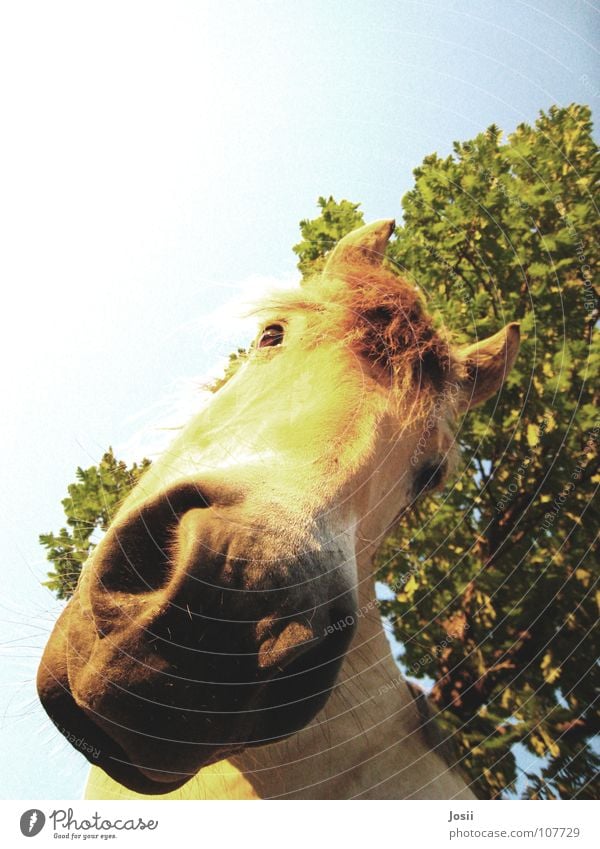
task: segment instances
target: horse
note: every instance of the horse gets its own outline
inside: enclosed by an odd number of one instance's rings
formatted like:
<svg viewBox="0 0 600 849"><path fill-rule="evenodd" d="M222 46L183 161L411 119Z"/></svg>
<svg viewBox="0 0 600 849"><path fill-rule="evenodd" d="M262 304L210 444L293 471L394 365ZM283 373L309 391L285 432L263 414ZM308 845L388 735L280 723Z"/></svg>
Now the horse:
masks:
<svg viewBox="0 0 600 849"><path fill-rule="evenodd" d="M296 290L270 296L256 308L261 329L242 363L138 481L84 567L75 592L54 627L40 662L37 680L39 699L55 725L92 764L86 798L361 799L474 799L460 768L446 757L424 700L398 672L379 614L372 563L381 542L422 493L441 488L457 464L456 430L459 417L497 392L517 357L520 328L512 322L491 337L460 346L435 326L418 293L383 256L396 224L384 219L350 232L330 252L321 270Z"/></svg>

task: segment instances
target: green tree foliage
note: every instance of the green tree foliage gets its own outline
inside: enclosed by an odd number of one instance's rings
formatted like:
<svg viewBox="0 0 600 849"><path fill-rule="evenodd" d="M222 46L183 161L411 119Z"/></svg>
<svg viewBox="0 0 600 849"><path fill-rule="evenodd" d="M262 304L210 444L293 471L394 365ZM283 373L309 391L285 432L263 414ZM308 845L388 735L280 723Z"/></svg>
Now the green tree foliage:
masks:
<svg viewBox="0 0 600 849"><path fill-rule="evenodd" d="M87 469L77 468L76 481L68 487L68 496L62 500L67 526L60 529L58 534L50 533L39 535L40 542L47 550L47 558L54 568L48 574L48 581L44 584L55 592L59 599L68 599L74 591L83 565L98 540L98 534L106 530L120 504L151 462L146 459L129 467L123 462L116 459L110 447L98 465Z"/></svg>
<svg viewBox="0 0 600 849"><path fill-rule="evenodd" d="M319 197L318 202L321 212L319 217L311 220L305 219L300 222L302 240L294 246L293 250L299 257L298 267L304 276L316 273L322 268L325 256L338 241L347 233L360 226L364 223L363 213L359 209L360 204L354 204L344 199L338 203L330 196L327 200L323 197Z"/></svg>
<svg viewBox="0 0 600 849"><path fill-rule="evenodd" d="M397 588L400 575L401 591L382 606L403 646L402 662L411 676L433 679L432 698L441 712L442 722L462 749L463 763L481 797L496 797L514 785L518 770L512 746L518 742L545 762L540 775L529 773L523 795L532 798L588 798L597 794L598 759L589 743L598 730L597 697L599 680L595 634L598 601L596 564L599 510L592 498L600 480L598 390L597 294L592 286L600 261L593 196L598 180L598 150L592 138L589 109L574 105L541 114L534 127L523 124L505 140L495 126L468 142L455 144L452 157L428 156L415 172L415 186L403 199L404 221L389 249L389 259L422 291L439 323L452 331L457 343L488 335L515 318L522 323L522 351L502 393L465 417L459 435L465 464L457 481L443 494L422 501L386 544L378 559L379 577Z"/></svg>
<svg viewBox="0 0 600 849"><path fill-rule="evenodd" d="M441 722L458 745L475 790L483 797L498 797L514 786L517 775L514 743L543 759L543 768L524 772L526 798L591 798L597 794L598 759L589 743L598 730L597 698L599 673L594 632L599 598L593 564L597 562L598 505L591 499L600 481L598 391L597 293L592 285L599 265L593 196L599 177L598 150L593 140L589 108L575 105L542 113L533 128L523 123L505 141L495 125L469 142L456 143L451 157L428 156L414 172L415 186L403 199L404 221L389 248L389 261L422 291L437 322L462 343L491 334L510 320L520 320L523 350L501 394L470 413L459 426L464 468L445 493L422 500L386 543L378 558L378 576L397 591L382 607L403 647L402 664L412 677L434 681L431 696L441 712ZM108 453L97 468L81 471L63 503L70 529L41 537L54 568L48 584L62 599L71 595L82 563L93 546L92 531L105 529L118 503L149 461L128 469ZM341 237L364 222L358 204L319 197L320 216L300 223L302 240L294 247L303 276L319 270L328 252ZM233 356L228 371L234 370L243 351Z"/></svg>

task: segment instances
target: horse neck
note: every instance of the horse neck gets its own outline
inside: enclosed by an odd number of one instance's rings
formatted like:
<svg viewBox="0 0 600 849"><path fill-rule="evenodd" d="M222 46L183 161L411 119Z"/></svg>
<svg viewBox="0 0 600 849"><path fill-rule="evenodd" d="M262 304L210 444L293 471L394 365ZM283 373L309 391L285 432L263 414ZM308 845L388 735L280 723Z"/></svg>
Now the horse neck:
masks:
<svg viewBox="0 0 600 849"><path fill-rule="evenodd" d="M373 581L364 579L359 592L359 610L363 612L357 619L358 627L350 649L343 663L336 686L326 705L308 726L289 739L277 744L248 750L223 766L225 776L227 768L235 768L238 777L231 792L256 798L409 798L474 799L460 775L449 767L436 744L428 742L422 713L408 684L403 680L391 654L378 610Z"/></svg>

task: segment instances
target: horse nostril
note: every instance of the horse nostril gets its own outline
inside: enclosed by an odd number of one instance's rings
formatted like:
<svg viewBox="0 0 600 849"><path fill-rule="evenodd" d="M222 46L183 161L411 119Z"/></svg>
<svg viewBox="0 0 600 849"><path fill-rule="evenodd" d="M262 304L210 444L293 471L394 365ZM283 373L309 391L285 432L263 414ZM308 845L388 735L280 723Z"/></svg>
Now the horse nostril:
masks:
<svg viewBox="0 0 600 849"><path fill-rule="evenodd" d="M94 575L101 588L113 592L136 594L152 592L164 587L172 575L176 544L176 532L184 515L209 507L209 499L197 486L185 484L172 488L151 502L141 505L128 515L115 521L96 550L93 561Z"/></svg>
<svg viewBox="0 0 600 849"><path fill-rule="evenodd" d="M317 638L313 629L308 622L302 622L294 620L288 621L277 634L273 634L274 627L273 620L269 619L258 624L257 629L258 634L266 628L267 635L260 644L258 652L258 665L260 669L267 670L275 668L281 668L288 664L300 654L312 647Z"/></svg>

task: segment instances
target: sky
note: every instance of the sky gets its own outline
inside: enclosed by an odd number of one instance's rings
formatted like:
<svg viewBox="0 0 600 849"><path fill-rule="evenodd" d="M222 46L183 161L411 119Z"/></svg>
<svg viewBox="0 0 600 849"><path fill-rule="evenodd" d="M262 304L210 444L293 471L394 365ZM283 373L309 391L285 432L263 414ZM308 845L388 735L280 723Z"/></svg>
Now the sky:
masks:
<svg viewBox="0 0 600 849"><path fill-rule="evenodd" d="M0 14L0 186L2 310L0 314L4 403L0 426L4 453L1 498L0 703L0 798L79 798L86 778L87 764L53 729L35 698L34 679L42 648L61 606L41 584L47 568L37 536L62 525L61 504L76 467L95 464L109 444L128 461L155 455L169 434L163 428L180 424L202 401L201 383L220 368L229 351L252 338L242 305L268 287L290 285L298 278L291 246L299 240L298 221L315 216L319 194L361 202L366 220L401 216L401 197L412 186L412 171L428 153L450 154L453 141L469 139L494 122L508 133L554 103L587 102L597 114L600 96L599 7L594 2L454 0L414 2L407 0L274 0L69 3L57 1L3 4Z"/></svg>

